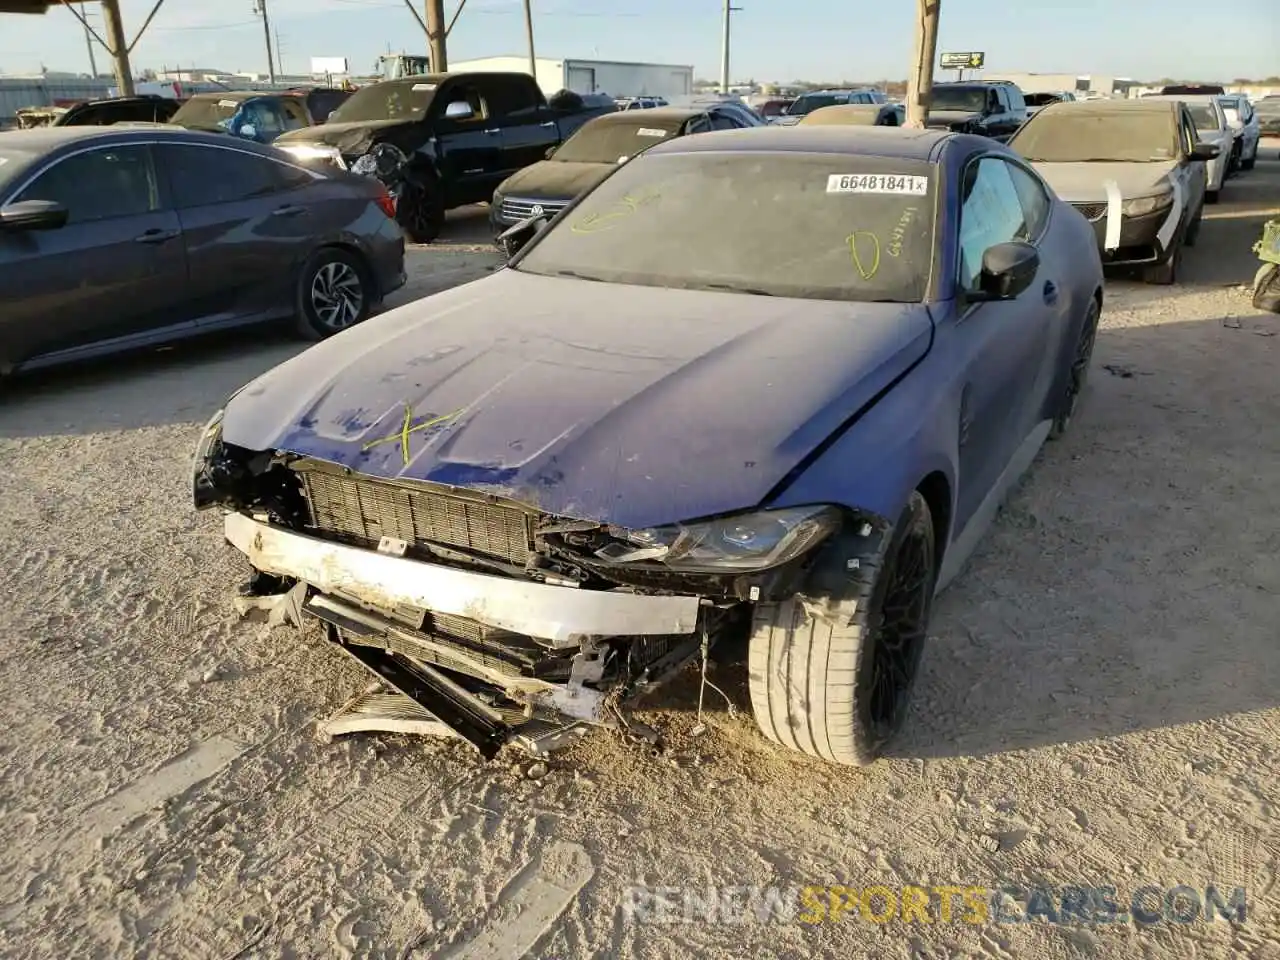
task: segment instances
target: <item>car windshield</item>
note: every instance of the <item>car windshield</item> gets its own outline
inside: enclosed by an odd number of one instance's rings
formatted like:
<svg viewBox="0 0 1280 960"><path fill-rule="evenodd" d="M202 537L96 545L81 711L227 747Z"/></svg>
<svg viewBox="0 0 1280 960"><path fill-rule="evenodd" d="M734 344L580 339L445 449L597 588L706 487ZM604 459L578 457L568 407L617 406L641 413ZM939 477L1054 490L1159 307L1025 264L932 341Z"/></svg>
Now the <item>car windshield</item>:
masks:
<svg viewBox="0 0 1280 960"><path fill-rule="evenodd" d="M1212 107L1206 104L1186 104L1198 133L1215 132L1220 129L1218 117Z"/></svg>
<svg viewBox="0 0 1280 960"><path fill-rule="evenodd" d="M366 122L385 120L419 121L425 118L437 86L435 83L423 78L374 83L357 91L329 115L326 122L333 123Z"/></svg>
<svg viewBox="0 0 1280 960"><path fill-rule="evenodd" d="M0 196L7 186L18 178L37 158L37 154L15 149L6 145L0 149Z"/></svg>
<svg viewBox="0 0 1280 960"><path fill-rule="evenodd" d="M987 87L958 87L934 86L930 95L930 110L952 110L970 112L978 112L984 110L987 100Z"/></svg>
<svg viewBox="0 0 1280 960"><path fill-rule="evenodd" d="M190 129L218 131L224 131L232 118L243 103L242 99L210 97L209 98L193 97L184 104L170 119L170 123Z"/></svg>
<svg viewBox="0 0 1280 960"><path fill-rule="evenodd" d="M937 168L926 161L839 154L700 152L646 155L620 168L536 240L513 268L528 273L630 284L838 301L921 302L927 289L932 259Z"/></svg>
<svg viewBox="0 0 1280 960"><path fill-rule="evenodd" d="M844 93L838 94L815 94L801 96L792 104L788 111L788 115L795 116L803 116L819 108L836 104L848 103L849 95Z"/></svg>
<svg viewBox="0 0 1280 960"><path fill-rule="evenodd" d="M1071 163L1076 162L1147 162L1172 160L1176 155L1177 133L1172 113L1164 111L1148 112L1077 110L1074 105L1047 108L1027 122L1007 144L1031 162Z"/></svg>
<svg viewBox="0 0 1280 960"><path fill-rule="evenodd" d="M661 122L646 120L645 111L636 111L636 115L623 119L611 117L606 121L590 121L566 141L552 156L553 161L592 163L617 163L675 135L681 125L678 121L668 120Z"/></svg>

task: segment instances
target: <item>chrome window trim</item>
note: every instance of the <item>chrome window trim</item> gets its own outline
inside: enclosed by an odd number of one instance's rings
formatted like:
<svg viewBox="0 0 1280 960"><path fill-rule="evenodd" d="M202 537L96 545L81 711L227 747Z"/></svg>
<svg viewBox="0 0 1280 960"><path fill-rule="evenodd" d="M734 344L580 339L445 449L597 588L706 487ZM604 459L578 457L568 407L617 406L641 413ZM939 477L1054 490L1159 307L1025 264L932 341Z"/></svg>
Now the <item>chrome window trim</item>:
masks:
<svg viewBox="0 0 1280 960"><path fill-rule="evenodd" d="M14 202L12 198L20 195L41 176L68 159L94 151L126 146L187 146L232 152L275 163L307 174L314 180L325 179L324 175L295 163L291 163L276 157L242 149L238 145L163 139L124 139L105 143L98 142L62 155L47 163L25 179L10 194L10 199L3 204L5 208ZM153 165L158 172L161 166L153 159Z"/></svg>

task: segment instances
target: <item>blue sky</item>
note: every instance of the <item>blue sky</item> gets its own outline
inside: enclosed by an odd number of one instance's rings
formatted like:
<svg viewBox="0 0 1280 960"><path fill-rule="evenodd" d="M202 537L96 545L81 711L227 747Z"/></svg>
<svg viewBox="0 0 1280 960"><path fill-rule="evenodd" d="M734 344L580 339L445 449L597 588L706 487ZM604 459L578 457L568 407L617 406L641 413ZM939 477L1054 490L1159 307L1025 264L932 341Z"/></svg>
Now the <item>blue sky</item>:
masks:
<svg viewBox="0 0 1280 960"><path fill-rule="evenodd" d="M1280 0L1034 0L1021 4L988 0L943 0L939 52L983 50L990 70L1094 73L1152 79L1168 75L1222 80L1280 74ZM734 15L733 73L736 80L905 78L911 53L914 0L733 0L745 9ZM699 77L719 77L720 0L533 0L536 48L540 55L694 64ZM401 0L267 0L273 24L280 36L286 70L306 73L310 56L347 56L356 70L367 69L386 47L424 53L425 39ZM136 67L182 64L230 70L266 70L261 26L252 13L252 0L167 0L133 54ZM69 11L56 9L44 16L0 15L0 71L88 70L83 32ZM452 60L525 50L521 0L469 0L449 41ZM151 0L122 0L127 30L137 31L151 5ZM445 0L450 15L458 0ZM92 22L101 21L90 3Z"/></svg>

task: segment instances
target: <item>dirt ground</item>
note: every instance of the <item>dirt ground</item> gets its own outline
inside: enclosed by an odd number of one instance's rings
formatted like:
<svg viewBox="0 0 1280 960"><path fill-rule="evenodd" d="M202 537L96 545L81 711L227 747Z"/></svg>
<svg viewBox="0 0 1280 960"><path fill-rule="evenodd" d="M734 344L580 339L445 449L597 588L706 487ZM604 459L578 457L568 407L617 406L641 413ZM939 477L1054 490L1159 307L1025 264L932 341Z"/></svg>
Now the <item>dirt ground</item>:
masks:
<svg viewBox="0 0 1280 960"><path fill-rule="evenodd" d="M190 509L189 460L197 429L233 388L300 349L268 334L186 346L12 384L0 404L0 555L6 559L0 622L0 697L9 704L0 738L0 954L15 957L339 957L566 958L789 957L1280 958L1280 643L1278 316L1255 313L1242 287L1257 266L1249 250L1268 211L1280 210L1280 145L1271 144L1257 170L1228 184L1175 288L1111 282L1089 393L1070 436L1047 448L964 574L940 601L912 714L890 757L865 770L834 769L781 751L762 739L750 718L743 671L726 648L711 675L736 706L709 697L708 731L694 737L697 684L680 682L644 717L667 732L672 750L656 760L602 732L538 770L516 755L485 764L461 745L393 736L317 741L312 727L367 682L363 671L327 649L317 630L267 629L235 618L230 594L245 572L222 541L220 517ZM1249 907L1245 924L868 923L854 911L837 923L639 923L620 910L630 885L1015 884L1157 887L1246 887ZM460 214L441 246L412 252L415 280L397 303L482 273L496 260L483 243L483 213Z"/></svg>

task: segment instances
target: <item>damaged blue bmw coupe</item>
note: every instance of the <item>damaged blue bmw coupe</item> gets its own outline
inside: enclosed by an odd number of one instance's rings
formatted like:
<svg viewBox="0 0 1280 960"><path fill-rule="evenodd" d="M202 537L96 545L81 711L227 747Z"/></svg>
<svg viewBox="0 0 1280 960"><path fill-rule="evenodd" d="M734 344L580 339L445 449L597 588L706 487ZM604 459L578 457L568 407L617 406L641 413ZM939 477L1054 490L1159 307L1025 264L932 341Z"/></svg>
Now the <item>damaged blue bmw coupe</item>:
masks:
<svg viewBox="0 0 1280 960"><path fill-rule="evenodd" d="M595 724L656 736L632 717L627 703L735 634L746 639L751 704L762 731L776 742L840 764L871 762L903 719L936 592L953 577L1044 440L1066 429L1085 383L1102 304L1103 280L1093 229L1010 150L986 138L921 129L812 127L714 133L670 141L625 164L551 220L525 223L531 240L495 275L398 308L318 344L240 389L206 427L193 465L196 507L224 507L226 539L249 560L248 601L321 620L336 648L359 660L387 686L383 707L470 742L488 757L511 741L538 753L567 743Z"/></svg>

